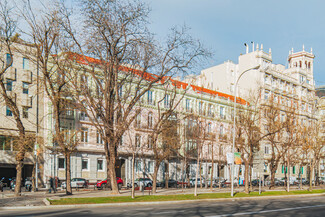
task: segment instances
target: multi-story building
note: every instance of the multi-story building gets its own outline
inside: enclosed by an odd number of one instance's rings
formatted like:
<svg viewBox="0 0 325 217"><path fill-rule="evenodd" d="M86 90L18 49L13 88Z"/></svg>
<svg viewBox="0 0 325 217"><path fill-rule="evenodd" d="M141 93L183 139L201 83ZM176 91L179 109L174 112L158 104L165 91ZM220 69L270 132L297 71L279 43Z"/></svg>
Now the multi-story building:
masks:
<svg viewBox="0 0 325 217"><path fill-rule="evenodd" d="M250 53L247 46L246 53L238 57L238 64L228 60L222 64L202 70L200 75L186 78L185 80L189 82L195 82L196 84L226 93L234 95L235 85L240 75L244 72L238 83L238 95L247 99L252 92L261 91L261 102L265 102L271 98L285 110L285 107L293 107L297 111L303 123L316 119L315 113L316 109L315 104L315 84L313 74L313 65L314 55L311 50L310 52L305 51L304 46L302 51L298 52L290 51L288 58L287 66L272 63L272 53L270 48L268 52L263 50L263 45L257 45L255 50L254 46ZM264 150L265 164L265 175L268 176L269 170L267 159L270 158L270 148L266 142L263 142L261 150ZM291 169L291 174L297 177L297 166L293 165ZM277 176L282 178L284 169L278 171Z"/></svg>
<svg viewBox="0 0 325 217"><path fill-rule="evenodd" d="M27 134L37 135L41 131L40 124L41 117L43 112L40 105L42 104L40 95L43 95L38 92L38 82L37 78L38 74L38 69L31 59L29 59L29 55L32 51L32 47L16 43L13 43L11 56L7 50L1 50L1 54L3 62L3 68L12 61L12 63L1 79L3 79L8 96L12 98L17 105L20 113L22 122L25 128ZM1 120L0 123L0 177L5 177L10 178L16 176L16 159L18 131L14 117L12 112L2 98L0 105L1 110L0 115ZM31 144L25 157L23 171L23 178L32 177L33 166L37 155L37 145ZM38 172L38 176L41 177L43 172L42 164L41 163ZM38 162L42 163L42 158L40 155ZM25 51L27 55L23 55Z"/></svg>
<svg viewBox="0 0 325 217"><path fill-rule="evenodd" d="M176 85L178 97L181 101L174 112L173 122L177 126L172 136L180 137L176 140L180 143L178 153L169 156L169 164L162 163L158 175L158 180L163 180L165 177L166 166L168 166L169 177L178 180L185 179L185 174L191 178L195 178L197 152L186 157L186 161L188 165L186 169L184 165L185 157L189 150L197 149L199 136L202 149L200 153L201 165L201 175L210 177L212 165L211 161L213 154L214 164L214 172L213 177L223 177L229 179L229 169L226 163L225 154L230 151L231 114L234 98L234 96L194 85L171 79L171 82ZM158 86L150 90L142 98L138 104L136 109L141 111L124 135L118 149L118 156L116 168L116 174L123 179L125 184L131 182L132 172L132 156L134 152L136 157L135 162L135 171L136 178L145 176L151 178L153 174L154 164L153 154L150 137L157 118L158 109L167 109L170 105L172 90L170 96L165 89ZM91 120L85 113L74 109L68 109L62 117L62 122L68 128L74 128L80 131L80 143L77 147L77 151L71 156L71 170L72 178L76 177L85 178L92 182L106 178L106 162L103 141L95 126L92 125ZM45 139L48 150L45 155L45 179L49 176L58 176L60 180L65 180L65 163L64 156L56 151L50 139ZM53 121L50 114L51 110L50 103L45 101L46 108L45 109L48 113L45 125L47 129L45 138L50 138L53 131ZM195 125L199 122L204 123L206 133L203 139L201 135L195 136ZM242 99L238 97L237 101L241 106L245 106L246 102ZM92 83L90 77L88 82Z"/></svg>

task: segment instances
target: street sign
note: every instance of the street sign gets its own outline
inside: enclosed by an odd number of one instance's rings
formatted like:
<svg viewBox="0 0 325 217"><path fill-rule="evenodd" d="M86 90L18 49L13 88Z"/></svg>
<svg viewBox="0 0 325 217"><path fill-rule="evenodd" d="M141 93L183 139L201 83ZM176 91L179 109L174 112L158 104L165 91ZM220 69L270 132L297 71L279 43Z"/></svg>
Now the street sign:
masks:
<svg viewBox="0 0 325 217"><path fill-rule="evenodd" d="M254 153L253 156L253 166L254 172L256 172L260 174L262 174L264 171L264 155L263 151L260 150L260 151Z"/></svg>

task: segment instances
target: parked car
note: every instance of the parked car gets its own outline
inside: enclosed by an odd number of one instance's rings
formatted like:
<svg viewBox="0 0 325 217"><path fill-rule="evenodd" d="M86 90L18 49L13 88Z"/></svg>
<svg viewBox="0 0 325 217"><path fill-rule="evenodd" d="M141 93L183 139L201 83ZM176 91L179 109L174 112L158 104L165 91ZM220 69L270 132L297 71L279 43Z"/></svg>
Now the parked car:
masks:
<svg viewBox="0 0 325 217"><path fill-rule="evenodd" d="M96 183L97 188L99 189L110 188L111 190L111 183L110 178L107 178L103 180ZM119 191L121 189L123 185L123 181L120 177L116 177L118 187Z"/></svg>
<svg viewBox="0 0 325 217"><path fill-rule="evenodd" d="M74 188L87 188L88 186L88 181L86 179L82 178L74 178L72 179L71 180L71 187ZM64 190L66 187L66 181L62 182L61 188L62 187Z"/></svg>
<svg viewBox="0 0 325 217"><path fill-rule="evenodd" d="M191 179L190 180L190 184L193 188L195 185L195 178ZM200 186L200 178L198 178L197 181L197 186ZM205 186L205 181L203 177L202 180L202 186Z"/></svg>
<svg viewBox="0 0 325 217"><path fill-rule="evenodd" d="M142 185L146 187L151 187L153 185L153 181L149 178L139 178L134 181L134 186L136 187L140 187ZM132 184L130 183L128 183L128 187L131 188L132 186Z"/></svg>
<svg viewBox="0 0 325 217"><path fill-rule="evenodd" d="M177 187L178 183L177 181L173 179L169 179L168 182L168 187L175 188ZM166 184L166 182L164 181L157 183L157 187L161 187L164 188Z"/></svg>

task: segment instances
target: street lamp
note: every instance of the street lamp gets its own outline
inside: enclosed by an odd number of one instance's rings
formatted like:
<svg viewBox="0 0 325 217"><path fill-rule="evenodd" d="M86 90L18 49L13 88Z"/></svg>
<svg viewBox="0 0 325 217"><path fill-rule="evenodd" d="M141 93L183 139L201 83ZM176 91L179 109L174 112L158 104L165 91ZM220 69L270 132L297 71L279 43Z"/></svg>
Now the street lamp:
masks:
<svg viewBox="0 0 325 217"><path fill-rule="evenodd" d="M239 76L236 81L234 91L235 91L234 106L233 126L233 139L232 154L233 158L232 160L231 183L231 195L233 198L234 194L234 170L235 146L236 127L236 110L237 92L237 86L239 81L242 76L242 75L251 70L257 69L260 68L260 65L244 70ZM247 181L246 179L245 182Z"/></svg>

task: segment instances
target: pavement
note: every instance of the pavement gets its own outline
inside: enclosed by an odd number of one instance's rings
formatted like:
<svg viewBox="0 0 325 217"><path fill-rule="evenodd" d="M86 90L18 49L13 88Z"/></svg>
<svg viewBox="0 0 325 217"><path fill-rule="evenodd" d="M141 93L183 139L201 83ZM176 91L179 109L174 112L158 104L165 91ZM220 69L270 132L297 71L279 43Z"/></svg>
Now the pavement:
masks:
<svg viewBox="0 0 325 217"><path fill-rule="evenodd" d="M74 190L72 195L66 195L64 190L59 190L55 193L50 193L45 189L40 189L36 192L22 192L22 196L18 197L15 197L13 192L9 190L4 190L6 191L0 193L0 209L17 209L37 207L44 207L50 205L46 199L47 198L51 199L70 198L92 197L125 196L131 196L131 189L122 189L119 194L114 194L110 191L97 190L91 189L86 189ZM194 194L194 188L184 188L182 189L170 188L168 189L157 189L156 195L163 195L186 194ZM230 188L213 188L213 190L204 188L198 188L198 194L209 193L226 192L230 192ZM138 191L135 192L136 196L139 195L150 195L151 191L147 190L142 192ZM240 192L244 191L244 187L238 187L234 189L236 192ZM283 191L285 187L279 187L275 190ZM296 190L299 188L296 186L292 186L291 190ZM266 191L269 189L265 187L261 190ZM257 187L252 190L258 191ZM304 186L304 190L308 188L307 186ZM317 188L321 188L318 185ZM117 206L117 204L114 205Z"/></svg>

